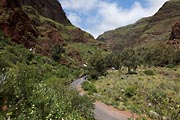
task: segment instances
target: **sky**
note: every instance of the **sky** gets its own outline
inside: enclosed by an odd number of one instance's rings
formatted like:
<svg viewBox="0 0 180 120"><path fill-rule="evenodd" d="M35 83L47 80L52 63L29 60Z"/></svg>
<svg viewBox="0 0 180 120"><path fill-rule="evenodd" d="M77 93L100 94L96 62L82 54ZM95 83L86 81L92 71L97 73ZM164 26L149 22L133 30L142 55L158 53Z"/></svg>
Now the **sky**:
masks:
<svg viewBox="0 0 180 120"><path fill-rule="evenodd" d="M72 23L74 25L92 34L95 38L106 31L114 29L123 26L134 23L141 18L151 16L156 13L159 9L167 0L59 0L67 16Z"/></svg>

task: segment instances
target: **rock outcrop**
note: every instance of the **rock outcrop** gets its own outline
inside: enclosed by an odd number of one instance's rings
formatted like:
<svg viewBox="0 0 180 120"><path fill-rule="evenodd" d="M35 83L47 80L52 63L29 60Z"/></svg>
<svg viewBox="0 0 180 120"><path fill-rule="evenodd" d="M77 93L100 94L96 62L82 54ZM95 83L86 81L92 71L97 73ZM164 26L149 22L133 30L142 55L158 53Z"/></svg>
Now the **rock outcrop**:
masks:
<svg viewBox="0 0 180 120"><path fill-rule="evenodd" d="M172 31L170 35L169 41L166 43L176 48L180 49L180 21L178 22L172 26Z"/></svg>
<svg viewBox="0 0 180 120"><path fill-rule="evenodd" d="M36 27L31 24L30 19L26 13L22 10L20 5L17 0L1 0L0 3L2 3L1 6L2 7L0 10L1 11L0 18L0 29L3 30L4 35L10 37L13 42L20 44L22 44L28 48L33 47L35 44L36 40L38 36L38 32L36 28Z"/></svg>
<svg viewBox="0 0 180 120"><path fill-rule="evenodd" d="M17 7L20 7L20 5L18 1L19 0L0 0L0 5L1 7L5 7L13 9Z"/></svg>
<svg viewBox="0 0 180 120"><path fill-rule="evenodd" d="M22 5L31 6L36 9L39 13L40 14L43 16L51 19L64 24L71 24L67 17L66 17L65 13L62 8L60 2L59 4L58 0L19 0L20 4Z"/></svg>
<svg viewBox="0 0 180 120"><path fill-rule="evenodd" d="M180 39L180 21L178 22L174 25L172 26L172 30L169 40L173 40Z"/></svg>

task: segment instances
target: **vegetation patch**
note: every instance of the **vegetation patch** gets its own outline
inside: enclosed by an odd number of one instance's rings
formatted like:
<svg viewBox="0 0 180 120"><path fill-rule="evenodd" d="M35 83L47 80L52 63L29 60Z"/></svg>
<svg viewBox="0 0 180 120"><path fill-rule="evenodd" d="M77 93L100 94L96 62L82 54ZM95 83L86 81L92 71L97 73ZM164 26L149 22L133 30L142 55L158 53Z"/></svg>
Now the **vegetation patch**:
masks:
<svg viewBox="0 0 180 120"><path fill-rule="evenodd" d="M97 93L97 89L96 89L95 85L88 81L85 81L82 85L82 86L84 90L89 92L89 94Z"/></svg>
<svg viewBox="0 0 180 120"><path fill-rule="evenodd" d="M157 119L159 120L163 118L176 120L174 119L180 119L179 113L180 99L180 88L179 90L180 82L179 74L180 72L180 67L176 65L176 68L172 69L164 67L151 67L153 68L141 67L136 70L138 74L134 75L125 74L127 73L127 69L123 67L119 70L110 70L108 71L108 75L104 77L99 77L98 81L93 82L97 89L97 93L94 94L95 98L107 104L113 105L115 107L121 110L130 110L141 115L145 114L152 118L153 119ZM154 74L154 71L156 71L156 74ZM162 74L162 73L166 73L167 74ZM147 71L149 72L144 72Z"/></svg>
<svg viewBox="0 0 180 120"><path fill-rule="evenodd" d="M20 45L13 45L9 44L6 38L2 37L2 33L0 33L0 39L2 39L0 42L0 102L0 119L14 119L23 120L27 119L40 120L56 119L73 120L94 120L93 115L91 112L93 108L92 100L86 96L81 96L75 91L69 88L69 85L73 79L77 78L81 71L78 69L69 68L68 66L62 65L49 58L36 54ZM58 48L54 50L55 54L59 56L59 54L62 51Z"/></svg>
<svg viewBox="0 0 180 120"><path fill-rule="evenodd" d="M143 71L145 73L143 74L150 75L154 75L155 74L153 70L147 70Z"/></svg>

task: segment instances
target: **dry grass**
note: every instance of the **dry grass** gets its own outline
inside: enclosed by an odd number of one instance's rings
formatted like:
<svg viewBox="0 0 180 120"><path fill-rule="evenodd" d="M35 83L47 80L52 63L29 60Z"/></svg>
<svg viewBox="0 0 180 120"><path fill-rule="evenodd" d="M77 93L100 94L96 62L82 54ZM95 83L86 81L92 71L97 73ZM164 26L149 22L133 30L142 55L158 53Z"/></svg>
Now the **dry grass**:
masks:
<svg viewBox="0 0 180 120"><path fill-rule="evenodd" d="M98 94L94 94L96 98L104 102L104 103L112 105L117 108L121 110L130 110L137 113L144 114L148 114L149 116L150 111L153 111L160 112L155 106L150 99L151 96L156 97L154 93L159 95L158 98L164 95L166 95L162 98L165 99L169 98L176 102L173 109L173 113L171 114L174 114L178 111L174 108L180 104L180 67L172 68L161 68L157 67L149 68L142 67L137 70L138 74L136 75L129 75L125 73L127 72L126 68L122 68L121 70L109 71L108 75L104 77L102 77L97 81L94 83L97 89ZM162 112L161 114L168 117L171 113L167 113L168 109L165 109L165 104L168 108L168 105L171 106L171 102L162 103L162 105L159 101L159 103L157 103L156 107L160 107ZM152 70L154 73L154 75L148 75L144 74L145 69L146 70Z"/></svg>

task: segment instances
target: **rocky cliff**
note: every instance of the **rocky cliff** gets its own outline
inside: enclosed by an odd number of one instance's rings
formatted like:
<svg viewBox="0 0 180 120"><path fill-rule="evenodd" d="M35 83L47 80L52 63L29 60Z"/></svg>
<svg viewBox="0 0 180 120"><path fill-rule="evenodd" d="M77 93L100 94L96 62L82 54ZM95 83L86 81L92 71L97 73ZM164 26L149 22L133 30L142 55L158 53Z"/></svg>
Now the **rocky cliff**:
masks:
<svg viewBox="0 0 180 120"><path fill-rule="evenodd" d="M38 35L38 31L34 25L32 24L31 23L29 16L23 11L18 1L16 0L1 0L0 3L1 3L0 14L0 30L2 30L3 31L5 36L7 36L11 38L11 41L16 42L14 43L22 44L29 48L35 45L35 40L37 39Z"/></svg>
<svg viewBox="0 0 180 120"><path fill-rule="evenodd" d="M98 37L97 40L104 41L106 41L112 50L117 51L124 49L126 47L141 45L145 43L149 43L155 41L164 41L169 39L169 36L171 32L171 28L176 22L180 20L180 0L173 0L166 2L159 10L156 14L151 17L141 19L134 24L133 24L123 27L118 28L114 30L108 31Z"/></svg>
<svg viewBox="0 0 180 120"><path fill-rule="evenodd" d="M66 17L65 13L62 8L60 3L56 0L18 0L21 5L24 6L22 5L29 6L33 6L33 8L35 8L38 12L40 14L45 17L49 18L61 23L66 24L71 24L67 17Z"/></svg>
<svg viewBox="0 0 180 120"><path fill-rule="evenodd" d="M178 22L172 26L172 31L170 35L169 41L167 43L175 47L180 49L180 21Z"/></svg>

